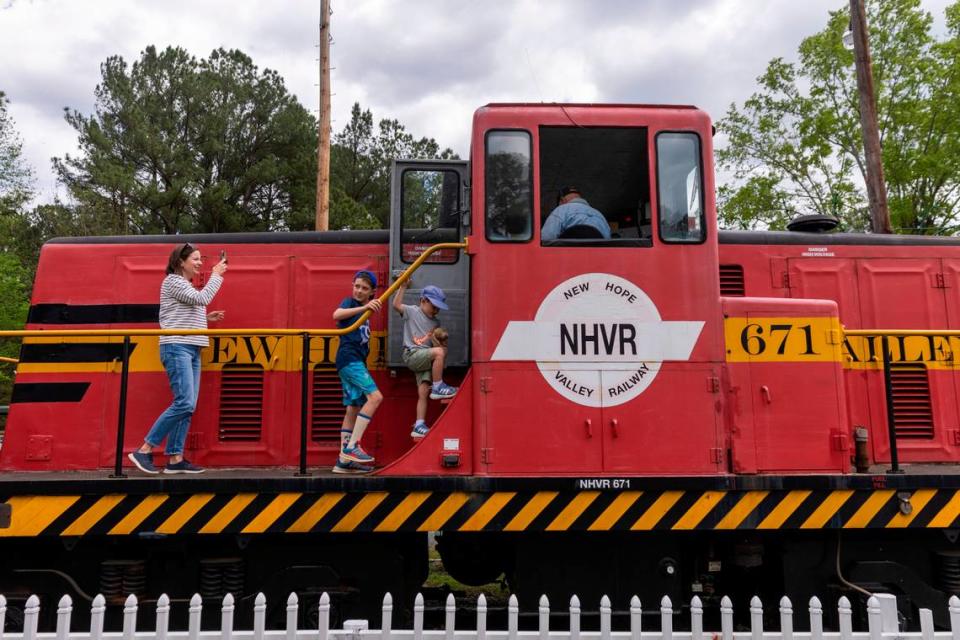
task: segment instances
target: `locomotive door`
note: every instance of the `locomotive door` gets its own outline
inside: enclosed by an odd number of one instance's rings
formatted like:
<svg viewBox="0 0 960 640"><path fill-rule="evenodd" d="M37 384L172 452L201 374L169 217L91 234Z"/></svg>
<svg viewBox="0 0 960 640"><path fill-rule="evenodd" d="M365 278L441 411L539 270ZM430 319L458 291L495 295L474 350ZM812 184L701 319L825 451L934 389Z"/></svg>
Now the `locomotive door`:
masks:
<svg viewBox="0 0 960 640"><path fill-rule="evenodd" d="M390 236L390 272L396 274L408 268L426 248L437 243L461 241L470 231L466 187L468 173L466 161L394 161L392 172ZM446 249L434 253L413 275L404 299L405 304L417 304L422 289L429 284L444 290L449 309L441 312L439 319L450 335L446 365L452 368L469 366L469 257L457 249ZM402 318L392 310L388 315L388 341L387 366L402 367Z"/></svg>
<svg viewBox="0 0 960 640"><path fill-rule="evenodd" d="M960 302L957 288L960 284L960 260L942 259L944 277L945 293L947 307L948 321L947 327L954 330L960 327ZM935 341L938 360L953 361L948 365L944 363L938 366L945 370L939 375L947 375L952 379L954 391L957 395L958 409L960 411L960 367L960 352L957 351L958 345L955 339L950 341L944 339ZM960 424L958 426L956 433L960 433ZM959 442L955 438L954 443ZM943 346L945 342L947 346Z"/></svg>
<svg viewBox="0 0 960 640"><path fill-rule="evenodd" d="M759 473L793 472L826 469L845 470L848 465L847 455L841 446L839 438L846 428L846 417L843 412L844 397L838 390L842 373L838 365L831 361L805 363L803 387L796 383L798 354L811 353L815 327L826 321L832 312L808 310L802 320L786 318L781 322L770 322L771 312L764 310L747 314L749 326L761 328L766 337L761 348L750 351L749 394L753 414L756 469Z"/></svg>
<svg viewBox="0 0 960 640"><path fill-rule="evenodd" d="M901 461L949 461L955 457L954 433L958 428L957 402L952 371L932 361L935 355L927 338L916 337L903 340L891 340L893 372L894 404L898 413L896 422L898 453ZM865 328L918 329L948 327L948 299L956 289L944 288L943 266L939 259L870 259L858 261L857 269L861 295L862 318ZM873 418L871 435L874 457L881 462L890 459L886 413L886 397L882 372L877 368L869 374L870 411ZM873 351L880 354L879 340Z"/></svg>
<svg viewBox="0 0 960 640"><path fill-rule="evenodd" d="M200 397L195 419L201 418L202 428L197 428L194 443L198 460L213 467L275 465L284 463L284 452L293 449L284 441L286 425L292 422L284 413L289 405L286 399L289 387L289 342L275 336L217 336L210 339L210 348L204 350ZM223 329L289 326L290 259L284 255L249 256L230 255L230 271L209 310L222 309L226 312L224 320L210 326ZM215 264L215 247L204 247L206 265Z"/></svg>
<svg viewBox="0 0 960 640"><path fill-rule="evenodd" d="M715 392L709 381L719 375L714 367L704 364L671 364L662 365L648 392L624 404L603 407L601 419L603 435L603 469L608 472L653 473L670 473L679 468L692 473L714 473L721 470L722 457L719 453L720 424ZM608 405L617 388L627 386L633 378L624 378L621 372L601 372L604 405ZM646 370L640 367L637 376Z"/></svg>
<svg viewBox="0 0 960 640"><path fill-rule="evenodd" d="M576 473L596 473L601 467L603 440L602 412L600 408L575 403L551 389L544 377L555 379L573 391L599 387L600 371L576 371L576 382L557 367L544 366L539 371L536 364L521 362L496 363L495 369L490 363L474 364L474 373L480 381L480 399L483 404L482 462L489 465L488 469L498 474Z"/></svg>

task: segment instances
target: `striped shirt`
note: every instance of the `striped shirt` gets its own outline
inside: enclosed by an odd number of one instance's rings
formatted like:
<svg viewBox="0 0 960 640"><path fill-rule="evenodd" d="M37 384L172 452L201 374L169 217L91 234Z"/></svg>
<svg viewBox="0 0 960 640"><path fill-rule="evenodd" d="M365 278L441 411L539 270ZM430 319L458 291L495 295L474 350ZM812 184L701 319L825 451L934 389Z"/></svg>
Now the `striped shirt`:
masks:
<svg viewBox="0 0 960 640"><path fill-rule="evenodd" d="M210 303L222 285L223 279L219 274L212 273L209 280L202 290L197 290L190 281L177 274L169 274L163 281L160 292L159 322L162 329L207 329L206 305ZM207 336L196 335L194 336L160 336L159 344L187 344L206 347L210 344Z"/></svg>

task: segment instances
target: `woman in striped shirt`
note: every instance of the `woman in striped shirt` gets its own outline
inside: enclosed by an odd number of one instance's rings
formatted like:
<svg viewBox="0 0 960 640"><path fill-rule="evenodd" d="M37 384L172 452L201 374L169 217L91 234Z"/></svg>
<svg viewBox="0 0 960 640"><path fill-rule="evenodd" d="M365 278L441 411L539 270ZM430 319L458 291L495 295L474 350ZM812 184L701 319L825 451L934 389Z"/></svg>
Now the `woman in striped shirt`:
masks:
<svg viewBox="0 0 960 640"><path fill-rule="evenodd" d="M184 459L183 448L198 397L200 377L200 351L210 343L206 335L170 336L160 336L160 358L166 371L174 397L173 402L158 418L148 433L140 449L129 454L129 459L143 472L155 474L160 471L154 466L152 452L166 438L165 454L168 458L164 473L201 473L204 469ZM159 320L161 329L207 329L207 321L218 321L224 317L224 310L207 313L206 308L221 287L227 266L225 257L212 268L212 275L203 289L198 291L190 282L203 266L201 252L189 242L175 248L170 256L166 270L167 274L161 286Z"/></svg>

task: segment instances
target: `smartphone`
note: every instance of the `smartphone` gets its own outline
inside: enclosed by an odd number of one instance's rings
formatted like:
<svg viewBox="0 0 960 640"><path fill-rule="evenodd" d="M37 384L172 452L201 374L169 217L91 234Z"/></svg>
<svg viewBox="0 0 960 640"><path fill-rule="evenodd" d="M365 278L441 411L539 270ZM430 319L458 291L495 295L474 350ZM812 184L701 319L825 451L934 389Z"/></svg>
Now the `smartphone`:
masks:
<svg viewBox="0 0 960 640"><path fill-rule="evenodd" d="M226 251L225 250L221 250L220 255L220 260L225 263L228 263Z"/></svg>

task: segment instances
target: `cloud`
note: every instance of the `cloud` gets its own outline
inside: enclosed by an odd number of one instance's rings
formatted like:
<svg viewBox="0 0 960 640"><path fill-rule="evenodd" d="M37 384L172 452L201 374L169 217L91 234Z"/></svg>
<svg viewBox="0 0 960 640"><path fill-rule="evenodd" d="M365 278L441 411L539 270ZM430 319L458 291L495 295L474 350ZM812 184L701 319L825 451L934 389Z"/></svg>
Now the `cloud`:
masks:
<svg viewBox="0 0 960 640"><path fill-rule="evenodd" d="M732 101L742 102L755 89L755 80L774 56L793 59L800 40L825 26L828 11L845 7L845 0L776 1L764 0L490 0L480 3L422 0L400 3L390 0L332 0L333 128L338 131L347 121L354 101L372 110L376 118L398 118L415 136L429 136L467 157L472 111L485 104L498 101L694 103L719 118ZM55 195L49 158L74 151L77 138L61 117L64 105L90 114L101 63L112 54L133 62L148 44L182 46L199 58L219 47L241 49L261 68L276 69L307 109L317 112L318 3L284 0L267 3L256 0L99 0L95 3L66 0L0 0L0 88L11 100L11 111L24 141L25 156L37 173L41 201ZM921 0L943 28L943 10L951 0Z"/></svg>

